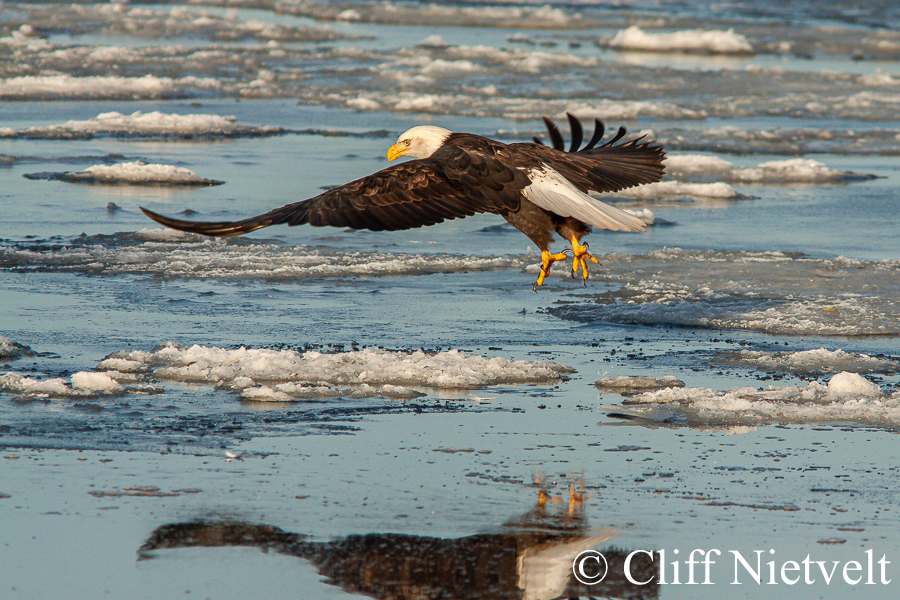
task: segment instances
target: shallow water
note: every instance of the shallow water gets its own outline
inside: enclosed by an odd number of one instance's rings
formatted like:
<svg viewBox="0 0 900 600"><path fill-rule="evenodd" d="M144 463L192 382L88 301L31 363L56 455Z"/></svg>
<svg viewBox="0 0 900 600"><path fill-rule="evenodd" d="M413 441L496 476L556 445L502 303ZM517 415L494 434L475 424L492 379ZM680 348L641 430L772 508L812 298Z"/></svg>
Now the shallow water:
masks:
<svg viewBox="0 0 900 600"><path fill-rule="evenodd" d="M777 562L887 559L886 576L900 582L894 434L900 426L900 253L897 242L899 46L895 3L679 4L445 4L247 2L120 5L6 3L0 10L0 260L0 477L1 597L24 598L299 596L530 598L577 597L759 597L760 587L743 570L737 586L731 550ZM541 114L565 124L566 110L660 140L673 158L666 183L606 198L652 223L645 234L593 233L588 240L599 261L585 287L558 267L536 295L537 257L527 240L498 217L484 215L420 230L386 233L278 227L223 242L159 229L137 207L204 220L237 220L384 168L386 148L411 124L432 123L514 142L544 136ZM896 597L896 584L851 585L840 575L828 585L816 570L813 584L765 586L775 597L826 598L861 590L869 597ZM599 587L578 586L571 576L572 557L589 546L603 551L615 572ZM621 576L623 558L632 550L666 551L649 570L666 583L636 587ZM686 555L693 549L721 549L710 586L686 585ZM629 50L613 40L632 25L632 37L670 45L663 53ZM98 164L127 179L125 183L84 182ZM138 161L165 177L151 186L134 178ZM222 186L177 186L185 170ZM397 564L409 564L429 585L397 576ZM451 581L433 574L452 563L465 575ZM672 585L674 550L682 552L680 584ZM703 37L705 46L684 52L677 45ZM742 36L751 51L723 50Z"/></svg>

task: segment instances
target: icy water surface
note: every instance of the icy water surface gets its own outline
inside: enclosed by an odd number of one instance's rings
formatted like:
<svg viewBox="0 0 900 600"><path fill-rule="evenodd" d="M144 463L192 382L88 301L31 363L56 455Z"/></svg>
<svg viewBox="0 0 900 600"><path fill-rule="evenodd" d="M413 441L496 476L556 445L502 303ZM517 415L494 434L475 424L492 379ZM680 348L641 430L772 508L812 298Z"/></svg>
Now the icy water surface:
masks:
<svg viewBox="0 0 900 600"><path fill-rule="evenodd" d="M5 3L0 6L0 537L0 598L131 597L619 598L896 597L900 576L897 430L900 424L900 242L897 236L900 139L900 13L895 2L677 3L280 2L199 0L191 3ZM647 222L646 234L593 233L588 239L600 262L584 287L559 265L537 295L538 256L525 237L495 216L480 216L419 230L385 233L278 227L221 241L160 229L138 207L181 218L228 221L260 213L386 167L385 149L410 125L430 123L512 142L544 136L542 114L566 124L565 111L657 139L669 152L665 180L604 198ZM573 558L591 548L603 553L610 571L601 583L581 584L572 575ZM761 571L759 584L736 554Z"/></svg>

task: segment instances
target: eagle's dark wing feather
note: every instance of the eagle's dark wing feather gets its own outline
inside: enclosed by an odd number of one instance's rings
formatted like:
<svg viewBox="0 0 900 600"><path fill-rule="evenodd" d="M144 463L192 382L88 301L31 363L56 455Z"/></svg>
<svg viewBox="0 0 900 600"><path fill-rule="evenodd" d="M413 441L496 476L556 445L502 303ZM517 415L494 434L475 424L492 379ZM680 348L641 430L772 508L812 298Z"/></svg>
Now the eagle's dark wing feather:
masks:
<svg viewBox="0 0 900 600"><path fill-rule="evenodd" d="M575 116L570 113L566 113L566 115L570 124L571 139L569 153L578 151L581 145L583 138L583 130L579 120Z"/></svg>
<svg viewBox="0 0 900 600"><path fill-rule="evenodd" d="M583 130L577 118L567 112L572 132L570 150L566 153L563 137L557 126L550 119L543 117L553 143L552 148L539 144L511 144L511 148L523 151L557 171L583 191L612 192L642 184L659 181L663 175L665 151L661 146L648 142L642 142L640 138L616 145L627 132L622 126L610 140L597 147L604 133L603 123L596 118L594 134L586 145L578 151L583 138Z"/></svg>
<svg viewBox="0 0 900 600"><path fill-rule="evenodd" d="M552 120L545 116L542 118L548 131L553 147L558 150L563 151L565 148L564 143L564 139L557 125Z"/></svg>
<svg viewBox="0 0 900 600"><path fill-rule="evenodd" d="M593 149L602 138L605 132L605 127L603 123L599 118L595 118L595 126L594 133L588 143L583 149L588 150Z"/></svg>
<svg viewBox="0 0 900 600"><path fill-rule="evenodd" d="M664 150L659 146L637 140L633 140L619 145L604 145L590 150L573 153L565 153L541 146L533 146L541 151L537 156L584 192L612 192L643 184L656 182L660 180L664 172Z"/></svg>
<svg viewBox="0 0 900 600"><path fill-rule="evenodd" d="M500 161L445 145L427 159L415 160L389 167L374 174L327 191L310 199L290 204L255 217L233 222L197 222L174 219L141 209L150 218L170 228L211 236L227 237L244 234L276 224L347 227L355 229L386 230L401 230L436 224L444 220L464 217L479 213L503 213L518 209L520 199L519 191L531 183L524 174Z"/></svg>

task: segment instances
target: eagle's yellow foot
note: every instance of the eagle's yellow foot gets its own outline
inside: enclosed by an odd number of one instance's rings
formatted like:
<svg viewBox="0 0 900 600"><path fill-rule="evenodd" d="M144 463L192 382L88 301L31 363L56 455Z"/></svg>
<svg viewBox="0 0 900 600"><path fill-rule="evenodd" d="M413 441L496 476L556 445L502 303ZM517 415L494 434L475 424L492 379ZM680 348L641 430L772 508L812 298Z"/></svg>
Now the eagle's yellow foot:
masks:
<svg viewBox="0 0 900 600"><path fill-rule="evenodd" d="M574 256L573 258L572 277L575 277L580 267L583 274L583 285L585 285L589 275L587 268L586 261L590 260L597 264L601 264L593 255L589 253L587 243L583 247L576 238L572 238L572 243Z"/></svg>
<svg viewBox="0 0 900 600"><path fill-rule="evenodd" d="M540 273L536 282L533 286L533 290L536 292L538 287L542 286L545 278L549 272L550 267L553 263L567 258L567 250L556 254L551 254L548 250L543 250L541 254L542 262Z"/></svg>

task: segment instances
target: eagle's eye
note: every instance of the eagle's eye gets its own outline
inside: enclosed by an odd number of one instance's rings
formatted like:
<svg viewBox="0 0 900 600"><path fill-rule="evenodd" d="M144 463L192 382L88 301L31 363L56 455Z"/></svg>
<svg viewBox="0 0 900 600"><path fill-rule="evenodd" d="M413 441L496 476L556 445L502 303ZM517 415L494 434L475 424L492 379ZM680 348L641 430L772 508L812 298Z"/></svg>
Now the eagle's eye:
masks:
<svg viewBox="0 0 900 600"><path fill-rule="evenodd" d="M406 146L410 146L411 142L412 141L408 139L404 141Z"/></svg>

